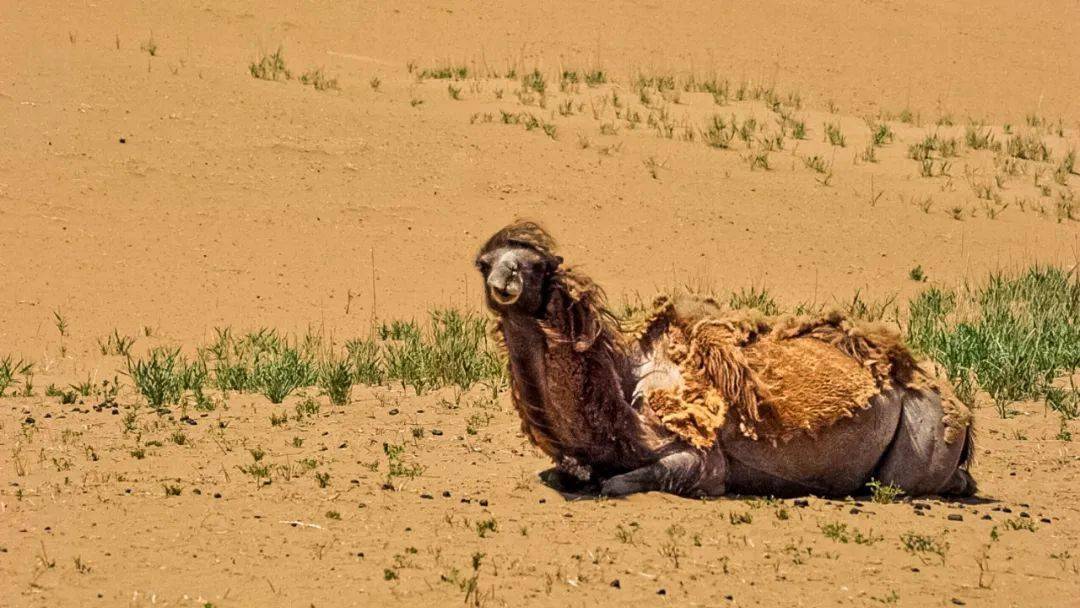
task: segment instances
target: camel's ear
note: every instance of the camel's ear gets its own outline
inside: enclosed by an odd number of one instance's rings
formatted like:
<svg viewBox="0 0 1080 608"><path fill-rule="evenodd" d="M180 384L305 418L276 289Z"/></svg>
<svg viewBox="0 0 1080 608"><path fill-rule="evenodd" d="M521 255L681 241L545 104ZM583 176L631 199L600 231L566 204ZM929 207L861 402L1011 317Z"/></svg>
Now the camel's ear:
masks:
<svg viewBox="0 0 1080 608"><path fill-rule="evenodd" d="M563 262L563 258L560 256L552 256L548 258L548 267L549 271L553 271L559 268L559 267Z"/></svg>

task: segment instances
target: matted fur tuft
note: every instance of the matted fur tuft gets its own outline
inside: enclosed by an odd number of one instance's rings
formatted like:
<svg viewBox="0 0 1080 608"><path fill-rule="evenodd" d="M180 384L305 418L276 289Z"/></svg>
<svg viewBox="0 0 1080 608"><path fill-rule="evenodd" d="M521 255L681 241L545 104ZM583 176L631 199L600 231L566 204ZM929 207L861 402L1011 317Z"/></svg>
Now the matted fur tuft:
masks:
<svg viewBox="0 0 1080 608"><path fill-rule="evenodd" d="M814 435L872 405L876 397L896 388L931 391L941 396L947 444L965 436L970 423L970 411L956 400L947 384L932 378L920 366L897 332L883 325L854 322L837 311L818 316L769 318L755 311L724 311L712 301L691 298L682 303L662 296L655 301L653 313L630 330L644 352L661 342L666 352L661 353L680 367L684 382L679 388L655 390L645 399L667 428L689 443L703 449L714 444L724 424L737 424L742 435L775 443L788 441L798 433Z"/></svg>

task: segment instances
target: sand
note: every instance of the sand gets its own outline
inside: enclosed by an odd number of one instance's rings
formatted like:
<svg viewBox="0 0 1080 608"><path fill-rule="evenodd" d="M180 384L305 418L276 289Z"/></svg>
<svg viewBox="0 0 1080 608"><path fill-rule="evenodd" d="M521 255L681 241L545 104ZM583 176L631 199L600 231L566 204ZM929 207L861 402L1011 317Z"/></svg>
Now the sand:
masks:
<svg viewBox="0 0 1080 608"><path fill-rule="evenodd" d="M1073 267L1080 258L1078 175L1052 176L1065 153L1080 143L1080 51L1076 3L963 2L725 3L629 3L607 7L576 3L377 6L323 6L306 3L10 3L0 9L0 341L0 352L35 361L37 397L0 398L0 606L411 605L460 602L487 605L877 605L1039 606L1059 603L1080 591L1075 448L1056 439L1059 421L1039 404L1019 404L1020 416L1001 421L989 406L977 409L980 501L896 503L730 499L702 503L653 493L622 500L567 500L535 479L548 463L524 441L505 393L489 403L479 387L459 398L450 389L418 396L395 387L357 388L349 406L323 404L318 416L271 427L270 414L294 409L304 395L275 407L258 395L236 395L195 424L145 415L146 458L134 458L135 439L99 397L64 406L43 395L45 385L113 379L124 359L100 354L98 341L114 330L137 337L135 352L161 344L192 350L221 326L323 332L337 339L366 335L373 319L422 317L432 306L480 307L480 284L471 257L488 234L517 216L539 219L617 303L681 283L717 290L764 285L782 301L833 304L859 297L903 301L927 285L908 277L918 265L933 284L951 285L1041 261ZM712 116L754 118L775 133L777 115L763 99L733 99L740 84L798 95L807 135L767 154L768 169L754 163L762 136L718 150L703 144L701 131ZM999 142L1031 132L1049 147L1051 162L1007 166L990 151L968 149L932 165L927 178L908 148L931 133L963 142L968 121L984 122ZM407 444L405 459L428 467L398 490L384 490L386 441ZM248 64L280 46L294 79L276 82L252 78ZM733 96L722 105L683 83L715 76L730 80ZM260 445L276 472L269 486L240 471ZM603 69L608 82L559 90L560 72ZM944 556L909 552L900 537L911 532L949 544ZM887 124L895 135L867 162L868 116ZM634 84L640 74L676 77L675 91L649 91L647 107ZM519 94L522 75L537 67L546 77L548 98ZM417 71L462 64L478 77L418 80ZM312 67L337 80L338 89L320 91L297 80ZM554 136L503 121L502 112L555 125ZM475 436L466 432L466 419L479 412L494 416ZM825 141L825 123L840 126L846 146ZM849 543L822 534L830 524L847 525ZM498 529L481 537L476 524L494 518ZM126 384L119 405L139 401ZM66 336L56 331L54 312L66 319ZM635 129L625 120L628 109L642 116ZM816 155L826 172L807 166Z"/></svg>

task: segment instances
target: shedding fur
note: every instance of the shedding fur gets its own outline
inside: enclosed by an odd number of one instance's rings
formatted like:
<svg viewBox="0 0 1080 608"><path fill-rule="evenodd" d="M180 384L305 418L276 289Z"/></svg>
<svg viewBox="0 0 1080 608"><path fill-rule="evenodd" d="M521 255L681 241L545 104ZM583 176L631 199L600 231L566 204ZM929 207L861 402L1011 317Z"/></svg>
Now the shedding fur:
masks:
<svg viewBox="0 0 1080 608"><path fill-rule="evenodd" d="M855 322L836 312L820 315L770 319L754 311L724 311L712 300L688 297L678 300L663 296L655 300L652 312L628 329L644 350L662 343L663 355L679 366L684 380L680 387L651 390L644 399L668 429L701 450L714 445L724 425L735 424L745 437L774 443L787 441L801 432L812 436L872 405L874 397L898 387L935 392L943 398L947 444L964 436L970 422L970 412L953 396L946 383L935 380L923 370L896 332L885 326Z"/></svg>

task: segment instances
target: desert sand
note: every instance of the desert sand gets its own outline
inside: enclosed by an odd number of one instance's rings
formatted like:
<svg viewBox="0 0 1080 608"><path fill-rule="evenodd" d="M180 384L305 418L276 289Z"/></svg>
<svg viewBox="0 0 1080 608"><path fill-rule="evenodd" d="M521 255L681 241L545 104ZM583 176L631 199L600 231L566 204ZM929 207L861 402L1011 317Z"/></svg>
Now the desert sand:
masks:
<svg viewBox="0 0 1080 608"><path fill-rule="evenodd" d="M907 300L928 284L910 277L917 266L931 284L951 286L1038 263L1074 267L1080 259L1080 175L1060 168L1069 151L1080 148L1080 4L933 2L581 3L346 6L327 3L6 3L0 11L0 353L34 363L33 396L0 396L0 606L103 606L648 605L739 606L905 605L1064 606L1080 593L1078 455L1042 402L1015 404L1018 415L1002 420L985 401L977 410L979 500L966 502L737 498L703 502L652 493L622 500L568 499L536 479L549 463L524 439L505 391L356 386L349 405L334 406L316 389L301 389L276 406L258 394L214 391L214 411L140 415L138 440L122 421L141 398L132 388L123 356L102 353L99 342L114 331L135 337L133 355L164 345L193 356L222 327L318 333L337 345L391 319L423 318L432 307L482 308L482 291L471 258L489 233L517 217L536 218L558 237L564 254L604 285L614 307L677 285L725 293L743 287L767 288L780 302L832 306L852 301L894 302L902 324ZM69 405L45 395L45 387L117 379L121 389L110 402L99 389ZM406 446L404 461L424 471L385 490L386 443ZM1047 160L1020 158L991 148L1023 136L1046 147ZM256 78L251 67L278 49L292 78ZM273 466L272 484L242 471L255 461ZM932 551L910 550L911 534L933 541ZM310 398L321 404L317 413L295 411ZM933 139L925 161L911 148ZM318 68L318 87L300 82Z"/></svg>

